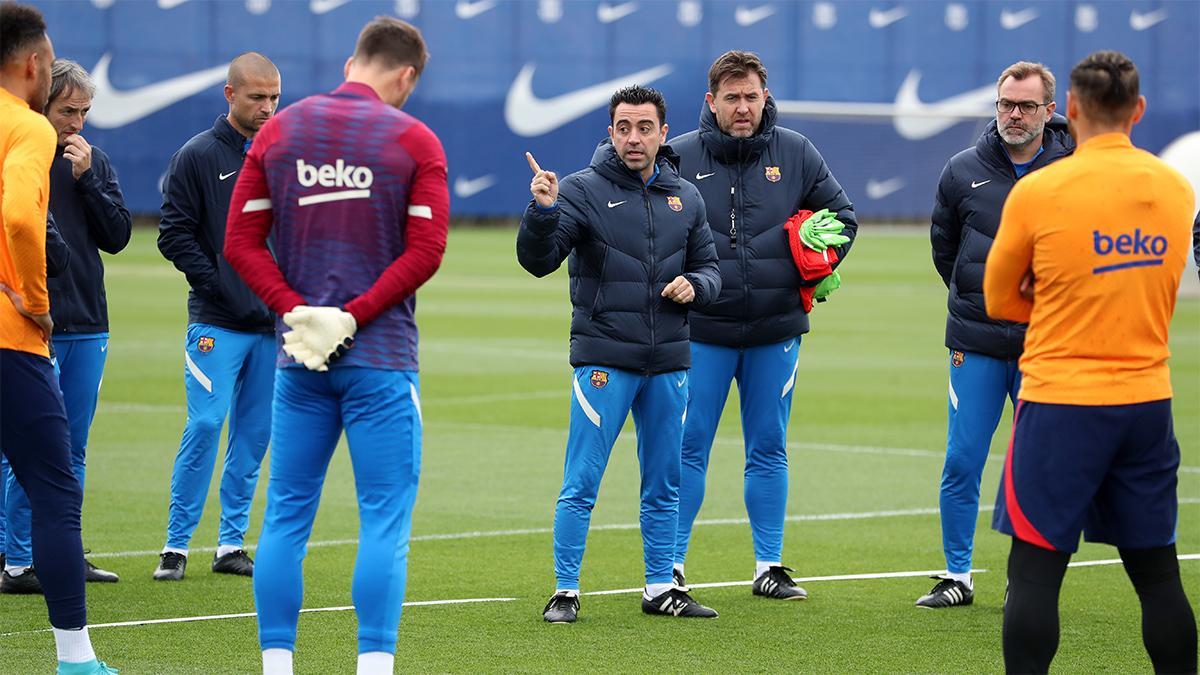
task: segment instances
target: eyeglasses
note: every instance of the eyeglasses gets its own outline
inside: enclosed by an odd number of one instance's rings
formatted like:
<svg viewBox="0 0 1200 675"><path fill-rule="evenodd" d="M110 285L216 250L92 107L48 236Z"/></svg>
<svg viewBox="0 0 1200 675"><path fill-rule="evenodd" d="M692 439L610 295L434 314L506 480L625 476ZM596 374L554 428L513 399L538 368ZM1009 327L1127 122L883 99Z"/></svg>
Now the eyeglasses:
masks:
<svg viewBox="0 0 1200 675"><path fill-rule="evenodd" d="M1032 115L1041 107L1049 105L1049 102L1045 103L1038 103L1034 101L1026 101L1016 102L1005 99L996 100L995 107L998 112L1004 114L1008 114L1012 112L1014 108L1018 108L1022 115Z"/></svg>

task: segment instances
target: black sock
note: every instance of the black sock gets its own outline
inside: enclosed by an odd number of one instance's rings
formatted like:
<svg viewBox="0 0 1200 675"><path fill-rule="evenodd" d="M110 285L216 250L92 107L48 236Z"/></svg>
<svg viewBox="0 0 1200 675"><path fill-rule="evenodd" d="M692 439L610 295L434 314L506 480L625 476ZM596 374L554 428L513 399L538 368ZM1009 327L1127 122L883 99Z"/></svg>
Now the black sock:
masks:
<svg viewBox="0 0 1200 675"><path fill-rule="evenodd" d="M1147 549L1118 549L1126 571L1138 594L1141 605L1143 642L1150 657L1156 673L1197 673L1197 632L1194 614L1181 583L1175 544L1169 546Z"/></svg>
<svg viewBox="0 0 1200 675"><path fill-rule="evenodd" d="M1008 562L1008 586L1004 610L1003 629L1003 645L1006 673L1047 673L1058 646L1059 635L1058 598L1070 554L1044 549L1014 538Z"/></svg>

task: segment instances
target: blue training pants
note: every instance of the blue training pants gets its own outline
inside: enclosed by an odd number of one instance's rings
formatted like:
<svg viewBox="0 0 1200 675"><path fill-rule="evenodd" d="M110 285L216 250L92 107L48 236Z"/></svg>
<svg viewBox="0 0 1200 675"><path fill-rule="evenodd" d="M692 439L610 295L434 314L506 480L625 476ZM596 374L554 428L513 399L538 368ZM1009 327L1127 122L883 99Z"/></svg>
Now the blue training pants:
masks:
<svg viewBox="0 0 1200 675"><path fill-rule="evenodd" d="M781 561L788 490L787 429L798 365L799 337L782 342L743 349L726 347L693 341L688 412L683 435L679 522L674 562L683 563L687 555L693 524L704 499L706 474L712 447L732 381L737 380L746 459L744 474L744 500L750 522L755 556L758 561Z"/></svg>
<svg viewBox="0 0 1200 675"><path fill-rule="evenodd" d="M591 515L611 450L631 410L637 432L637 451L641 473L640 496L640 524L643 541L646 584L672 582L672 558L678 515L682 423L687 395L688 371L676 371L649 376L604 366L587 366L574 369L572 400L562 488L556 506L554 525L554 558L558 589L578 589L580 571Z"/></svg>
<svg viewBox="0 0 1200 675"><path fill-rule="evenodd" d="M344 367L320 373L294 367L277 370L272 434L273 442L266 511L253 580L261 649L294 649L303 593L302 568L328 465L344 427L354 473L360 516L359 544L351 592L358 619L358 652L394 652L405 592L411 523L421 463L422 426L417 372Z"/></svg>
<svg viewBox="0 0 1200 675"><path fill-rule="evenodd" d="M218 451L221 428L229 414L228 440L220 488L221 510L217 544L242 546L261 464L269 443L271 430L271 403L274 385L276 347L274 334L233 331L206 324L195 323L188 326L185 354L185 386L187 402L187 419L172 475L167 538L167 547L186 550L202 515Z"/></svg>
<svg viewBox="0 0 1200 675"><path fill-rule="evenodd" d="M29 497L32 507L33 561L43 588L51 625L61 629L79 628L86 624L83 551L81 537L82 490L71 466L70 432L61 394L48 358L14 350L0 349L0 449L9 461L12 471Z"/></svg>
<svg viewBox="0 0 1200 675"><path fill-rule="evenodd" d="M107 355L110 336L106 333L53 336L54 355L53 364L64 403L70 431L72 468L82 491L85 483L86 451L90 428L94 418ZM24 566L32 565L31 524L29 500L11 474L5 470L5 486L8 493L7 506L8 521L7 536L2 549L6 554L6 564Z"/></svg>
<svg viewBox="0 0 1200 675"><path fill-rule="evenodd" d="M980 485L992 438L1002 414L1006 396L1015 404L1021 380L1017 359L1003 360L977 353L951 350L950 361L947 448L939 494L940 514L947 570L952 573L968 573L972 566L973 542L979 510Z"/></svg>

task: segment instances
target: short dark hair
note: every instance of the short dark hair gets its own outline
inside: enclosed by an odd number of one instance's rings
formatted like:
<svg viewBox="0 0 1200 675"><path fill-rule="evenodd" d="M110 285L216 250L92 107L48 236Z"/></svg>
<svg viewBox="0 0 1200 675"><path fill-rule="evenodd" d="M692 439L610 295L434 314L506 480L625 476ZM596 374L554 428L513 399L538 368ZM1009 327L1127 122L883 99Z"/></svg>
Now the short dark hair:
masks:
<svg viewBox="0 0 1200 675"><path fill-rule="evenodd" d="M1088 55L1073 68L1070 75L1070 89L1078 99L1087 116L1099 122L1109 124L1120 122L1126 119L1137 104L1140 93L1139 73L1134 63L1125 54L1115 51L1099 51Z"/></svg>
<svg viewBox="0 0 1200 675"><path fill-rule="evenodd" d="M1 2L0 7L0 64L5 64L25 51L45 37L46 31L46 23L40 11L32 6L10 2Z"/></svg>
<svg viewBox="0 0 1200 675"><path fill-rule="evenodd" d="M377 62L389 69L404 66L411 66L415 68L417 75L421 74L428 58L426 44L419 29L403 20L386 16L377 16L364 27L360 33L355 47L354 58L366 62Z"/></svg>
<svg viewBox="0 0 1200 675"><path fill-rule="evenodd" d="M711 94L716 94L721 83L727 78L733 77L739 79L748 77L752 73L756 74L759 78L763 87L767 85L767 70L757 55L752 52L730 50L721 55L712 65L709 72L709 90Z"/></svg>
<svg viewBox="0 0 1200 675"><path fill-rule="evenodd" d="M657 110L659 125L664 124L666 119L666 104L662 93L653 88L637 85L632 85L618 90L612 95L609 106L610 118L610 124L615 118L615 111L618 105L622 103L634 105L640 105L650 103L654 104Z"/></svg>

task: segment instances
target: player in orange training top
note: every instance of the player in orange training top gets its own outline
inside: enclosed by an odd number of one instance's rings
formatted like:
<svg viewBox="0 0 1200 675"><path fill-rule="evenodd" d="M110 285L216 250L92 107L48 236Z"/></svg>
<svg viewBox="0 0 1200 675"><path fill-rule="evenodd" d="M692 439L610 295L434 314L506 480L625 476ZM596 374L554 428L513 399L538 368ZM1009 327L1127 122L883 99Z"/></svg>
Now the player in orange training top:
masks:
<svg viewBox="0 0 1200 675"><path fill-rule="evenodd" d="M1005 664L1008 672L1046 672L1058 646L1058 597L1066 567L1083 531L1088 540L1115 545L1142 604L1144 643L1157 672L1197 672L1196 621L1181 584L1175 544L1178 505L1176 491L1180 453L1172 425L1168 330L1189 245L1195 198L1186 180L1153 155L1133 147L1128 134L1146 110L1135 65L1121 53L1106 51L1088 55L1071 71L1066 113L1078 145L1075 154L1018 181L1005 204L998 235L987 262L983 290L991 317L1030 323L1020 364L1023 381L993 526L1012 537L1003 628Z"/></svg>

